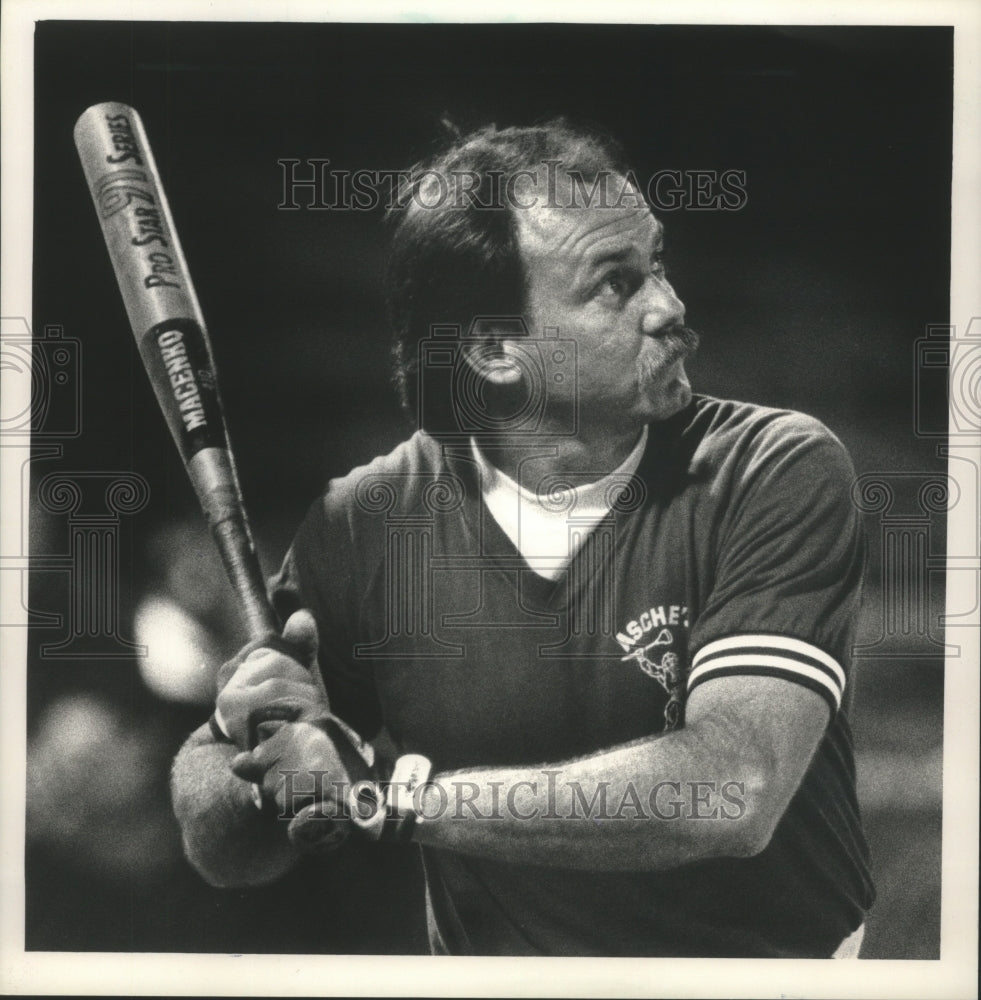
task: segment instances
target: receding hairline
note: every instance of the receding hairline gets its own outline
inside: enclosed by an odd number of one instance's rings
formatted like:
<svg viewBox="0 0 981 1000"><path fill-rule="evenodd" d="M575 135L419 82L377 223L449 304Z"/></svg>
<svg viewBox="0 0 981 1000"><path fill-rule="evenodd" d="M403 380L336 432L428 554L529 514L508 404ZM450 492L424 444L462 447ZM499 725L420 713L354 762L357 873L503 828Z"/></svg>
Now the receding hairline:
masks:
<svg viewBox="0 0 981 1000"><path fill-rule="evenodd" d="M622 189L629 191L631 196L621 198L622 204L588 205L577 201L573 204L551 203L541 195L545 193L538 189L539 198L534 205L512 208L516 227L522 234L522 242L544 236L547 231L555 232L554 220L570 219L569 227L563 226L558 227L570 233L586 212L597 211L596 224L583 235L617 224L623 220L624 214L639 215L653 224L655 240L663 239L665 228L663 222L656 216L637 185L632 183L625 187L626 174L610 175L614 180L612 187L614 200Z"/></svg>

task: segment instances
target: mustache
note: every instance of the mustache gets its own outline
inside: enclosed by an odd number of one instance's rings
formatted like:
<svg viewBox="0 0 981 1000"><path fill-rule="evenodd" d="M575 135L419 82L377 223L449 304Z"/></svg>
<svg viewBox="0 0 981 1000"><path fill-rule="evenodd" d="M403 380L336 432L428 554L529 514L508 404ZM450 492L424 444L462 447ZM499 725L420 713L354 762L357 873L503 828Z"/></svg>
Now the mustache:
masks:
<svg viewBox="0 0 981 1000"><path fill-rule="evenodd" d="M654 338L662 343L672 356L672 360L682 357L692 357L696 352L700 343L700 337L694 330L680 323L655 334Z"/></svg>

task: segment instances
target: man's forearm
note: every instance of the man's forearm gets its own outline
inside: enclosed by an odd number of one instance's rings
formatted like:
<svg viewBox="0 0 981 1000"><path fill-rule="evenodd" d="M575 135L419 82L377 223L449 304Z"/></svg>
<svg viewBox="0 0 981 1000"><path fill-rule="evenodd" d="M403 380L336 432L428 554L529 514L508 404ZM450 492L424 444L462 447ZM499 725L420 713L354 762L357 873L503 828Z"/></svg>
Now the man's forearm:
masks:
<svg viewBox="0 0 981 1000"><path fill-rule="evenodd" d="M226 888L270 883L286 873L298 859L287 838L287 823L271 814L276 810L258 811L252 801L249 785L230 772L229 763L238 751L232 744L215 743L207 726L203 726L187 740L174 761L171 784L173 807L182 831L185 852L190 862L209 883Z"/></svg>
<svg viewBox="0 0 981 1000"><path fill-rule="evenodd" d="M707 857L752 855L762 849L772 831L769 803L764 803L764 782L760 771L734 754L729 760L697 735L684 730L661 738L650 738L567 763L526 768L478 769L439 775L419 798L423 818L414 837L422 844L506 861L590 870L664 870Z"/></svg>

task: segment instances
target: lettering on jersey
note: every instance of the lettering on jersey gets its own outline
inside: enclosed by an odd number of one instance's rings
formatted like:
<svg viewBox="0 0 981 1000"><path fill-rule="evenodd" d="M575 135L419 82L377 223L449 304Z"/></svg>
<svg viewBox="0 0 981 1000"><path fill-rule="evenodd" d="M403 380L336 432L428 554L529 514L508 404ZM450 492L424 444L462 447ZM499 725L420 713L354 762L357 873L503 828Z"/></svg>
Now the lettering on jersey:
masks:
<svg viewBox="0 0 981 1000"><path fill-rule="evenodd" d="M626 653L621 662L634 664L661 686L669 696L664 710L665 730L675 729L680 722L685 682L683 659L687 648L688 608L683 605L657 605L646 610L628 623L616 635L616 640Z"/></svg>
<svg viewBox="0 0 981 1000"><path fill-rule="evenodd" d="M680 626L687 630L689 626L688 607L683 605L659 605L647 609L635 619L628 622L622 631L617 633L616 640L625 651L630 651L649 633L658 628Z"/></svg>

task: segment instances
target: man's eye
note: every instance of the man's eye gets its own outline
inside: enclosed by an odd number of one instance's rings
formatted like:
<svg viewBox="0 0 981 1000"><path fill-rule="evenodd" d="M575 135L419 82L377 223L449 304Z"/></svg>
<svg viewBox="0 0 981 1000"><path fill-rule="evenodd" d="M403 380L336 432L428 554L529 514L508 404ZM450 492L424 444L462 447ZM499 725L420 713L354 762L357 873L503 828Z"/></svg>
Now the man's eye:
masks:
<svg viewBox="0 0 981 1000"><path fill-rule="evenodd" d="M645 281L646 276L643 270L616 268L604 276L597 287L597 296L609 300L625 301L630 298ZM663 278L667 272L663 253L657 253L651 258L650 273L659 278Z"/></svg>
<svg viewBox="0 0 981 1000"><path fill-rule="evenodd" d="M620 300L628 297L633 289L630 276L621 270L617 269L607 274L601 281L597 289L597 295L602 298Z"/></svg>
<svg viewBox="0 0 981 1000"><path fill-rule="evenodd" d="M628 289L628 284L624 275L620 272L613 272L605 278L602 287L604 291L610 291L617 295L622 295L626 293Z"/></svg>

